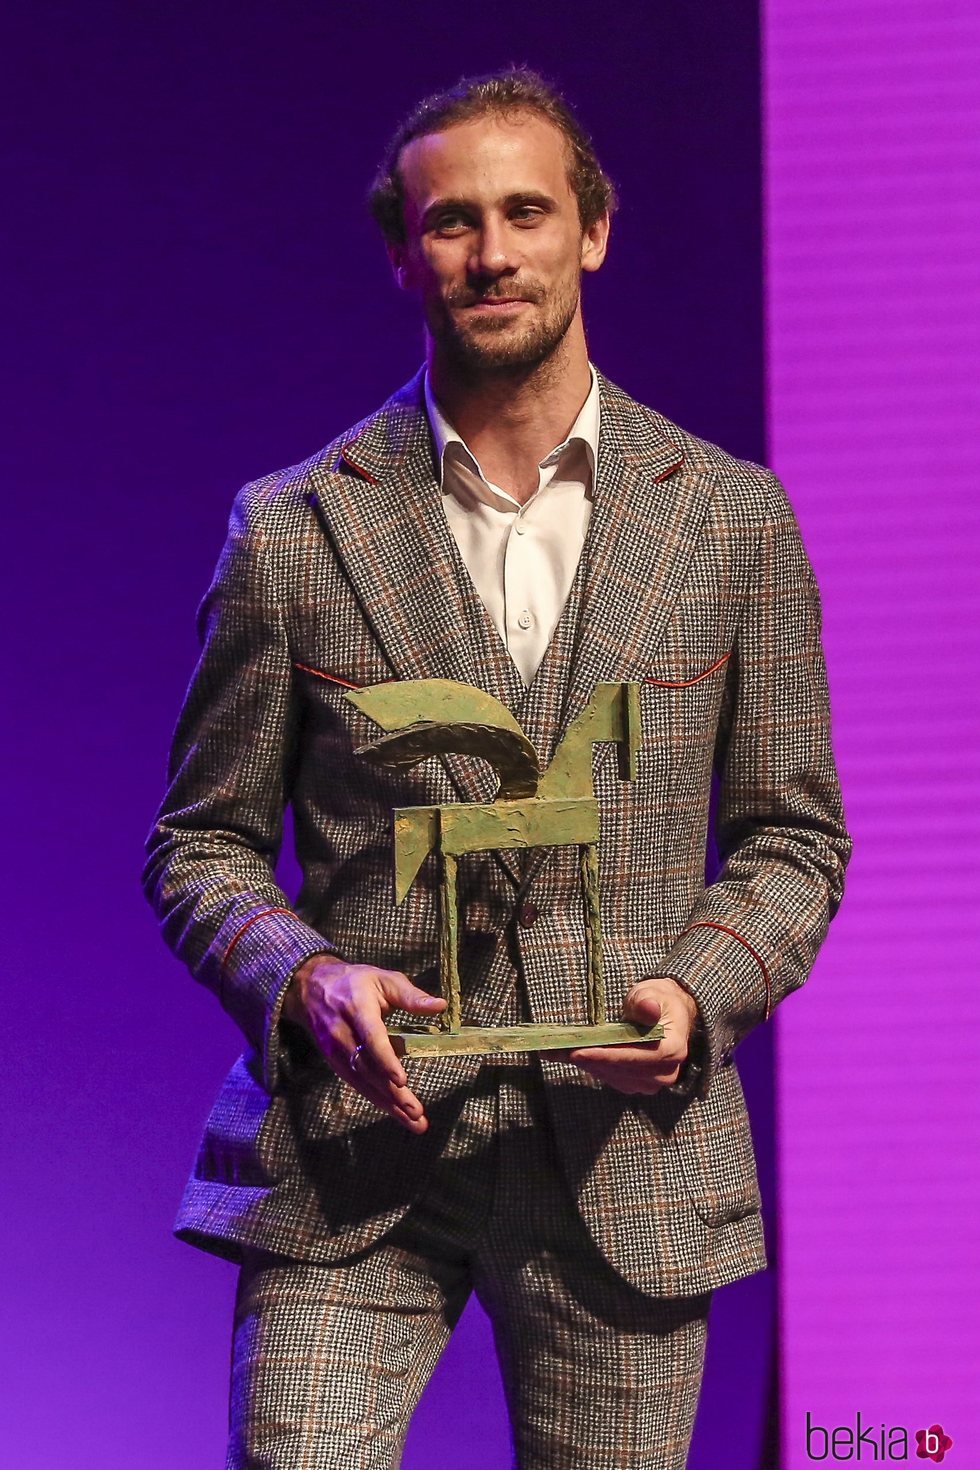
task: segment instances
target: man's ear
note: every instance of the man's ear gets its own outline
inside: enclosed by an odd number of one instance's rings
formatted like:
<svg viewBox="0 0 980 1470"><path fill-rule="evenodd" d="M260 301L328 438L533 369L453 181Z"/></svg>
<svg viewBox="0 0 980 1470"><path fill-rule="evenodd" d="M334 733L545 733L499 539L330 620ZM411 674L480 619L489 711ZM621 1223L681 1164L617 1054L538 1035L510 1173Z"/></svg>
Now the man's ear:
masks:
<svg viewBox="0 0 980 1470"><path fill-rule="evenodd" d="M584 231L582 242L581 266L583 270L592 271L598 270L605 260L610 230L610 215L605 212Z"/></svg>
<svg viewBox="0 0 980 1470"><path fill-rule="evenodd" d="M394 244L387 247L388 256L397 285L404 290L412 289L412 276L410 267L407 261L407 255L403 244Z"/></svg>

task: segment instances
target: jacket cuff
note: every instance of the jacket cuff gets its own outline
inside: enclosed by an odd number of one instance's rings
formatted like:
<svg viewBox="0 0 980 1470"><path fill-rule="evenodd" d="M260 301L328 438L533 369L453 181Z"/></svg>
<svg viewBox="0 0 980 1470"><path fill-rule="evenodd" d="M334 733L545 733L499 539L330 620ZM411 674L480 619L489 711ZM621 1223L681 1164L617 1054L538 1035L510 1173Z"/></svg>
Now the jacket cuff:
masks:
<svg viewBox="0 0 980 1470"><path fill-rule="evenodd" d="M266 907L239 919L235 928L224 939L220 967L220 1000L261 1056L264 1087L271 1094L280 1082L281 1045L279 1023L286 992L297 970L314 955L335 953L332 945L317 931L300 919L292 910Z"/></svg>
<svg viewBox="0 0 980 1470"><path fill-rule="evenodd" d="M768 1018L772 1008L772 985L767 966L757 949L736 928L711 921L696 921L682 932L656 973L671 977L694 997L700 1013L701 1033L695 1048L693 1032L690 1061L674 1089L684 1089L704 1099L717 1068L730 1064L736 1044L759 1022Z"/></svg>
<svg viewBox="0 0 980 1470"><path fill-rule="evenodd" d="M707 1033L700 1009L691 1030L688 1047L688 1056L682 1068L678 1080L662 1090L673 1095L683 1097L698 1095L702 1089L708 1058L708 1046Z"/></svg>

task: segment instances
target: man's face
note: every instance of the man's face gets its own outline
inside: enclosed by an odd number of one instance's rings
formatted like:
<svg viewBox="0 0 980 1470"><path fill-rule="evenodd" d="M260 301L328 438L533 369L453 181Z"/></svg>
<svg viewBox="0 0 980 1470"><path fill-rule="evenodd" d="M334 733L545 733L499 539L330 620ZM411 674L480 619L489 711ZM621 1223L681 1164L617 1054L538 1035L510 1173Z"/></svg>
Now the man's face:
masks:
<svg viewBox="0 0 980 1470"><path fill-rule="evenodd" d="M580 278L582 269L598 269L604 257L609 224L606 215L585 233L580 224L577 203L569 183L564 138L557 128L538 114L527 112L511 117L484 116L414 140L403 149L399 164L404 190L405 245L390 250L400 286L419 295L429 333L439 351L460 368L479 373L505 372L535 366L553 353L580 312Z"/></svg>

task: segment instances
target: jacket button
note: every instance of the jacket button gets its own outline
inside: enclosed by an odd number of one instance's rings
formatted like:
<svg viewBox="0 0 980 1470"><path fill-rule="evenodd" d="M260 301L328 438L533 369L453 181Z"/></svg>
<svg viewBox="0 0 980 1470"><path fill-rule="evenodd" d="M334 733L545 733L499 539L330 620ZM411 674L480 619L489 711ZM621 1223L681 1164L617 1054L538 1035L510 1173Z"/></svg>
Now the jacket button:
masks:
<svg viewBox="0 0 980 1470"><path fill-rule="evenodd" d="M518 915L518 920L521 926L527 928L533 926L539 916L539 909L532 903L525 903L520 909Z"/></svg>

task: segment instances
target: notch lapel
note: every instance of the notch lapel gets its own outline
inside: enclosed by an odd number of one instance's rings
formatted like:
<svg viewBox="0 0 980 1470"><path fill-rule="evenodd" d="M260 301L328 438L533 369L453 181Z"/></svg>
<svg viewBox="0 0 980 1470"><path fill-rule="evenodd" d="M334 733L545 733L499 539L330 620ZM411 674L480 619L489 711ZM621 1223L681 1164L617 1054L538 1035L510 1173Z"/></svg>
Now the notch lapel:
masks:
<svg viewBox="0 0 980 1470"><path fill-rule="evenodd" d="M453 679L485 689L513 709L524 692L521 681L478 596L456 546L443 510L422 390L423 368L342 447L337 463L314 462L310 471L315 510L334 544L366 618L397 677L405 679ZM441 757L463 801L492 801L497 780L487 764L461 755Z"/></svg>
<svg viewBox="0 0 980 1470"><path fill-rule="evenodd" d="M583 554L585 565L564 696L549 745L553 754L573 721L587 705L597 683L640 679L652 665L696 546L714 486L713 478L687 465L680 435L671 437L671 426L600 375L600 430L597 472L592 513ZM529 886L554 853L543 848L532 855L523 872L523 887ZM600 760L612 758L608 744L593 749L593 783Z"/></svg>
<svg viewBox="0 0 980 1470"><path fill-rule="evenodd" d="M586 572L567 694L556 743L588 702L597 682L638 679L651 667L696 546L714 487L713 478L687 464L680 434L653 412L634 401L600 374L600 436L597 481L585 550Z"/></svg>

